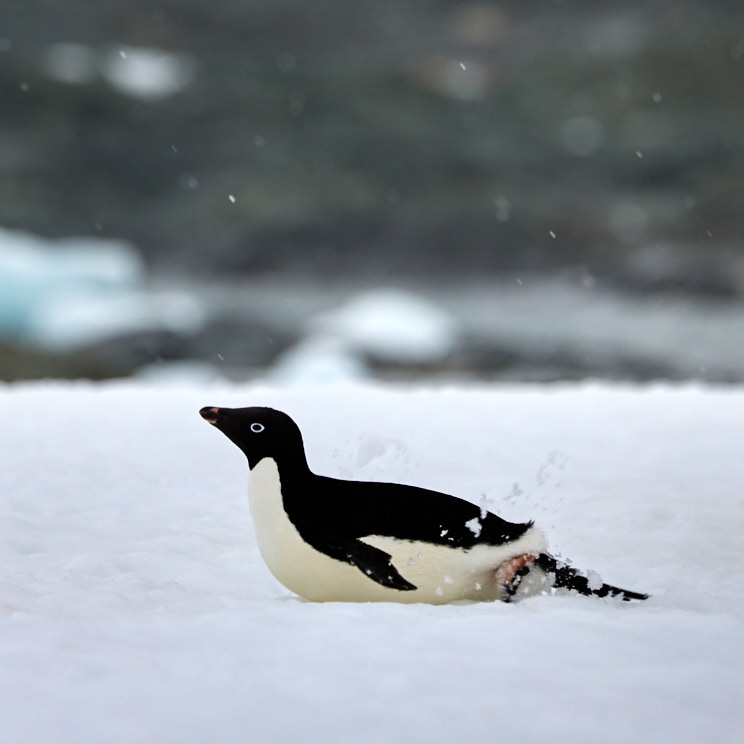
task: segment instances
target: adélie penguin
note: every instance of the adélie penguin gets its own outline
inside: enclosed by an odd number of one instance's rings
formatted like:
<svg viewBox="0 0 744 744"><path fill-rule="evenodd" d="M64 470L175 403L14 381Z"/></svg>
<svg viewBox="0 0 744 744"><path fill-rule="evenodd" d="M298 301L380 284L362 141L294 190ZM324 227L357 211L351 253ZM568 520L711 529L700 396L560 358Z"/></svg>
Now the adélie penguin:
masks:
<svg viewBox="0 0 744 744"><path fill-rule="evenodd" d="M590 578L548 554L543 534L531 523L511 523L461 498L409 485L341 480L314 474L308 466L300 429L286 413L266 407L229 408L207 407L200 409L201 416L228 437L246 455L250 469L249 502L260 552L269 569L284 586L305 599L316 601L387 601L440 604L463 600L494 601L542 593L556 587L601 597L614 596L626 601L647 599L647 595L615 587Z"/></svg>

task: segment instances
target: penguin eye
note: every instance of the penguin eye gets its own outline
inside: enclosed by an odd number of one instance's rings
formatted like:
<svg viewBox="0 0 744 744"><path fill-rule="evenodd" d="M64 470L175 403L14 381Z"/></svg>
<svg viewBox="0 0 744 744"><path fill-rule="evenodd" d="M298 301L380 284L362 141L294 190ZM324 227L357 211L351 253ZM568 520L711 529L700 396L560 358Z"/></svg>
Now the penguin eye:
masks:
<svg viewBox="0 0 744 744"><path fill-rule="evenodd" d="M254 433L259 433L263 432L265 428L263 424L257 423L252 423L250 426L250 430Z"/></svg>

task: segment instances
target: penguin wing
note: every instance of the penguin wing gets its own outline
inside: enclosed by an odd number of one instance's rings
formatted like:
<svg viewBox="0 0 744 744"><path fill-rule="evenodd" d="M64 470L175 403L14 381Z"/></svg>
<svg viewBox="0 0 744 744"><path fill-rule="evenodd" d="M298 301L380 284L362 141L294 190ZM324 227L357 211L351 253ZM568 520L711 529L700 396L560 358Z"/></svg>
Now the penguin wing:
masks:
<svg viewBox="0 0 744 744"><path fill-rule="evenodd" d="M356 567L371 579L384 586L402 591L409 591L418 588L403 578L391 562L391 557L388 553L355 539L340 540L336 539L325 543L323 551L330 556L346 562Z"/></svg>

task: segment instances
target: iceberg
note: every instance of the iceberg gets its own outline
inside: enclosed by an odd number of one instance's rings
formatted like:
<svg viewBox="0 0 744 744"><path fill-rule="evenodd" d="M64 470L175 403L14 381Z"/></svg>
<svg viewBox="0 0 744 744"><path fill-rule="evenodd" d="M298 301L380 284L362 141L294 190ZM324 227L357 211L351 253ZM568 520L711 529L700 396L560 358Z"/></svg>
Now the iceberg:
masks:
<svg viewBox="0 0 744 744"><path fill-rule="evenodd" d="M163 329L179 333L191 332L203 323L202 306L189 294L181 292L154 292L145 289L145 267L135 248L125 241L106 238L81 237L58 240L49 240L26 233L0 229L0 338L57 350L70 349L122 334L144 330Z"/></svg>

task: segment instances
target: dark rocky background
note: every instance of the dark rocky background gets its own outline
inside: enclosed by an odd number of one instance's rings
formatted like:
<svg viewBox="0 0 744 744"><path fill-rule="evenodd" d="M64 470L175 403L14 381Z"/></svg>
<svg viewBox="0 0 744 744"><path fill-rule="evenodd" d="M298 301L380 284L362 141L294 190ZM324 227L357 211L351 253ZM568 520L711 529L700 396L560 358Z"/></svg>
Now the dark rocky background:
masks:
<svg viewBox="0 0 744 744"><path fill-rule="evenodd" d="M142 254L151 276L252 286L265 281L358 287L388 282L441 288L506 281L516 276L578 277L577 284L634 294L683 294L694 302L738 303L744 293L744 4L735 1L621 2L560 1L449 2L430 0L273 0L98 0L3 0L0 12L0 226L52 238L84 234L125 238ZM107 65L130 48L163 49L181 60L182 85L171 93L147 98L117 86ZM45 351L27 367L29 350L7 351L5 378L51 373L107 376L137 365L131 362L100 373L77 354L73 366L49 364ZM204 352L204 338L147 341L150 358L189 359ZM86 54L83 72L60 73L60 44L79 44ZM220 316L221 329L236 325L234 339L265 321ZM624 378L665 376L664 368L637 375L630 364ZM593 373L574 364L570 376ZM240 364L265 364L249 355ZM113 357L97 354L99 367ZM722 379L740 379L730 370Z"/></svg>

